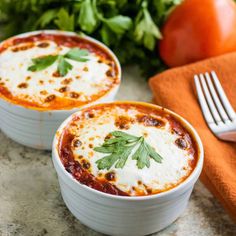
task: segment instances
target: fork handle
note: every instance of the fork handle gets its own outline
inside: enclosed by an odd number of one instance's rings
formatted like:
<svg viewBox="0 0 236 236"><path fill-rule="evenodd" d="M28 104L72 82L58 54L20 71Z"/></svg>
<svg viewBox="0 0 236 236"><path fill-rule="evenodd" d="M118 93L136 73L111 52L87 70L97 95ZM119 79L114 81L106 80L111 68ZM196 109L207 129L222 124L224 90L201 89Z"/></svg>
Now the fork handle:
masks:
<svg viewBox="0 0 236 236"><path fill-rule="evenodd" d="M225 132L218 135L219 138L223 140L228 141L236 142L236 131L227 131L229 132Z"/></svg>

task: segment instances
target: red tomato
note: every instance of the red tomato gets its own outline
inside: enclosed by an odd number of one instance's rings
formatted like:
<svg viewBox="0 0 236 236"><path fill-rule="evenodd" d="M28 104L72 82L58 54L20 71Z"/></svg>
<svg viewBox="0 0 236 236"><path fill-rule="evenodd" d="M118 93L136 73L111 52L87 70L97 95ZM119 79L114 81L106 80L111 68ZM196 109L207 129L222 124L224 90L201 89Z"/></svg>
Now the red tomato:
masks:
<svg viewBox="0 0 236 236"><path fill-rule="evenodd" d="M223 54L229 52L236 51L236 4L231 0L186 0L177 7L171 14L165 23L162 30L163 36L163 40L160 41L159 48L160 55L164 62L170 67L179 66L206 58Z"/></svg>

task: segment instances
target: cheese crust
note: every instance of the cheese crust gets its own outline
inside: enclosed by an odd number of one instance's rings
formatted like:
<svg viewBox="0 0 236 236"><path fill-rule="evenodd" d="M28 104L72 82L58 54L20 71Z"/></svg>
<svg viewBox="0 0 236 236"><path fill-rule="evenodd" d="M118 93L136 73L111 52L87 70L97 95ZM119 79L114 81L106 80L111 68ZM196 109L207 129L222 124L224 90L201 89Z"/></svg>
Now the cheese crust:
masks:
<svg viewBox="0 0 236 236"><path fill-rule="evenodd" d="M112 103L104 105L97 105L80 111L64 129L61 135L59 147L59 156L67 171L73 175L78 181L95 189L112 194L134 196L140 196L156 194L166 191L173 188L182 182L191 174L195 167L198 159L198 150L193 137L191 133L183 126L181 122L164 110L160 110L147 107L143 105L133 104ZM124 168L118 168L114 165L108 170L98 168L97 161L104 157L104 153L95 152L94 147L101 146L112 131L122 131L135 136L143 136L148 144L152 146L163 158L161 164L150 158L150 167L145 167L140 170L137 166L137 161L129 157L126 162ZM87 176L85 179L83 175Z"/></svg>
<svg viewBox="0 0 236 236"><path fill-rule="evenodd" d="M33 109L48 110L64 110L79 107L99 99L104 96L115 86L120 83L119 72L118 66L113 57L108 50L85 38L63 34L38 33L34 35L21 37L15 37L5 41L0 46L0 97L12 103ZM42 70L33 72L27 69L32 65L32 59L52 55L63 55L73 48L87 49L89 53L86 62L81 62L69 59L66 60L74 67L64 76L59 75L57 69L57 61L50 66Z"/></svg>

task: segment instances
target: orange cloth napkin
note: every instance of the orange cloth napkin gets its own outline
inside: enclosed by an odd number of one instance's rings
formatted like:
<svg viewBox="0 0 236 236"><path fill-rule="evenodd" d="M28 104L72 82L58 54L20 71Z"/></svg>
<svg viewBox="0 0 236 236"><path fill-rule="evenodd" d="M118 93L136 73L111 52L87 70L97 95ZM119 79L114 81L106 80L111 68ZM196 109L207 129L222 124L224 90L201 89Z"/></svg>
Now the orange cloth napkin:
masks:
<svg viewBox="0 0 236 236"><path fill-rule="evenodd" d="M157 104L170 109L179 114L189 121L197 130L203 142L205 153L204 167L200 179L205 185L218 199L236 222L236 143L224 142L217 139L208 128L202 115L200 107L198 103L193 76L200 73L215 70L231 103L236 111L236 52L218 57L209 59L185 66L172 69L170 69L153 77L148 81L154 95L154 100Z"/></svg>

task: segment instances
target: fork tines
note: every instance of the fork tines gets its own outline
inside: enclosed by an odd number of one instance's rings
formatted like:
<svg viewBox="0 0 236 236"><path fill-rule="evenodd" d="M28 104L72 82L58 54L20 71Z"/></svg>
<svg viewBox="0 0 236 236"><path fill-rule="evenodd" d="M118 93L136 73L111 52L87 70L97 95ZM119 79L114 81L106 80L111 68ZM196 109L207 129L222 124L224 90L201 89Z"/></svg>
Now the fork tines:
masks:
<svg viewBox="0 0 236 236"><path fill-rule="evenodd" d="M196 88L197 89L198 97L203 113L207 123L214 123L217 125L221 122L226 123L235 119L235 113L228 99L227 98L223 89L215 72L213 71L209 74L208 72L204 74L196 75L194 76Z"/></svg>

